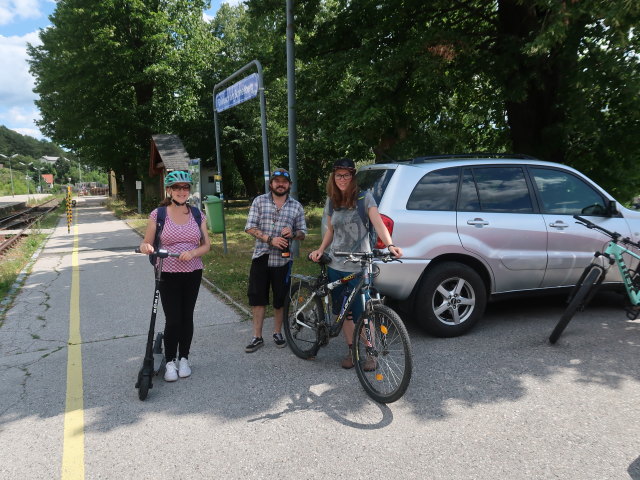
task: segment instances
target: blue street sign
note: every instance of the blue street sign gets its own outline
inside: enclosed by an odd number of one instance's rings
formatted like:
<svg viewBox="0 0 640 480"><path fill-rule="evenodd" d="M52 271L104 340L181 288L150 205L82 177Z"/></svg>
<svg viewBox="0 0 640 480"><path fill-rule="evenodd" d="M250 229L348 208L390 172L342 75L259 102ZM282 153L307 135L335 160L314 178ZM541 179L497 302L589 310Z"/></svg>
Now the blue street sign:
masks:
<svg viewBox="0 0 640 480"><path fill-rule="evenodd" d="M219 93L215 97L215 107L217 112L221 112L257 96L258 90L258 73L253 73Z"/></svg>

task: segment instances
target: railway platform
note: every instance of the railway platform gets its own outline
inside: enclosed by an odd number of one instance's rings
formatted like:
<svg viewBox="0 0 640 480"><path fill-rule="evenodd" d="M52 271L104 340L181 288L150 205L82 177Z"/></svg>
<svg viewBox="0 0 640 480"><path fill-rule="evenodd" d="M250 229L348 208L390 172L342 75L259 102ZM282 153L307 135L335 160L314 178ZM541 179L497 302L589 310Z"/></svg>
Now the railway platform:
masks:
<svg viewBox="0 0 640 480"><path fill-rule="evenodd" d="M19 194L21 195L7 196L0 196L0 216L6 213L9 213L15 210L25 207L28 202L34 199L39 200L52 196L48 194Z"/></svg>

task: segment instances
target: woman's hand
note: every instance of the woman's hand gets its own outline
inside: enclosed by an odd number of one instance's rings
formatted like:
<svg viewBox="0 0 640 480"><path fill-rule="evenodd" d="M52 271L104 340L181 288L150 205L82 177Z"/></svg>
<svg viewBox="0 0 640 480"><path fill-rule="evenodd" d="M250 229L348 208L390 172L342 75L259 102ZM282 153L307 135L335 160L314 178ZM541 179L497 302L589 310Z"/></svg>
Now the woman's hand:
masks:
<svg viewBox="0 0 640 480"><path fill-rule="evenodd" d="M324 250L318 249L313 251L309 254L309 259L317 263L322 256L324 252Z"/></svg>
<svg viewBox="0 0 640 480"><path fill-rule="evenodd" d="M190 251L186 251L182 252L178 258L178 260L183 261L189 261L196 257L195 256L193 253L193 251L189 250Z"/></svg>
<svg viewBox="0 0 640 480"><path fill-rule="evenodd" d="M146 242L142 242L140 245L139 249L141 253L148 255L154 253L154 246Z"/></svg>
<svg viewBox="0 0 640 480"><path fill-rule="evenodd" d="M394 245L390 245L388 248L389 252L396 258L399 258L403 256L403 253L401 248L397 247Z"/></svg>

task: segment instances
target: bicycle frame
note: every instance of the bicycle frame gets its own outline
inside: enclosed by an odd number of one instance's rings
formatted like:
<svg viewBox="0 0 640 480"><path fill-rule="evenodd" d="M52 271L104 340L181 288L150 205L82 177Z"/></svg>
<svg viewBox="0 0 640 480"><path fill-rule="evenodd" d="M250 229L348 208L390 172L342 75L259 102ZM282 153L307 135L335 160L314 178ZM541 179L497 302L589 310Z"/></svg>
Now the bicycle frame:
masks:
<svg viewBox="0 0 640 480"><path fill-rule="evenodd" d="M640 249L640 244L635 242L628 238L622 238L622 235L617 232L612 232L588 220L577 215L573 215L575 219L587 228L597 230L610 237L604 252L595 252L594 257L594 261L599 257L605 257L608 261L608 265L603 265L605 273L600 280L601 283L612 264L616 264L622 279L630 302L633 307L640 305L640 282L634 280L632 273L636 276L638 275L637 271L630 269L625 262L623 255L626 254L635 259L640 263L640 255L623 245L628 245L635 248ZM637 318L640 314L640 309L627 309L627 317L632 320Z"/></svg>
<svg viewBox="0 0 640 480"><path fill-rule="evenodd" d="M339 313L334 323L341 326L357 297L359 294L364 306L364 313L367 313L371 308L371 300L374 300L370 294L371 284L371 280L373 272L373 263L366 257L362 259L362 263L366 263L363 267L360 272L355 272L334 281L324 284L318 285L314 292L307 300L295 313L297 324L305 328L313 328L297 319L299 312L303 310L312 302L315 297L319 296L323 298L325 322L329 326L331 309L329 302L330 292L339 286L347 283L356 278L360 279L355 288L352 289L342 305ZM291 277L309 280L310 277L295 274ZM323 270L319 278L324 278L326 274ZM366 293L369 293L369 301L366 300ZM379 294L376 294L374 299L379 300ZM311 277L315 282L318 278Z"/></svg>
<svg viewBox="0 0 640 480"><path fill-rule="evenodd" d="M635 285L631 274L632 270L630 270L625 262L623 255L627 254L636 259L640 264L640 255L629 249L613 241L609 241L603 253L596 252L596 256L603 256L609 260L609 266L614 263L616 264L620 273L630 301L634 305L640 305L640 285ZM607 271L610 267L606 267Z"/></svg>

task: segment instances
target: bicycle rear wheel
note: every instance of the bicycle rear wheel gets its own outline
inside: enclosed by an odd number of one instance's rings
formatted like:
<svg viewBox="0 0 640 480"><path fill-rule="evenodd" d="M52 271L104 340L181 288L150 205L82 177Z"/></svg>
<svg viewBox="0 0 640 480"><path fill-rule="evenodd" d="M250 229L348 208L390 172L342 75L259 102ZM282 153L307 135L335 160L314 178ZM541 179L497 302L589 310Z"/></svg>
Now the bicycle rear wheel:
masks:
<svg viewBox="0 0 640 480"><path fill-rule="evenodd" d="M380 403L391 403L402 397L409 385L412 373L412 352L408 333L404 324L396 312L384 305L374 305L370 318L366 319L364 313L360 318L355 328L353 343L354 364L358 378L369 396ZM367 340L367 329L371 335Z"/></svg>
<svg viewBox="0 0 640 480"><path fill-rule="evenodd" d="M319 347L319 339L318 328L324 316L324 310L320 297L314 297L309 301L313 293L313 289L307 281L293 279L290 289L289 294L285 300L284 311L284 332L289 346L295 355L303 359L307 359L316 355Z"/></svg>
<svg viewBox="0 0 640 480"><path fill-rule="evenodd" d="M578 309L583 309L591 298L590 294L594 288L599 282L604 274L603 268L598 265L592 264L587 268L582 276L582 283L577 285L572 298L563 314L549 337L550 343L555 344L558 339Z"/></svg>

